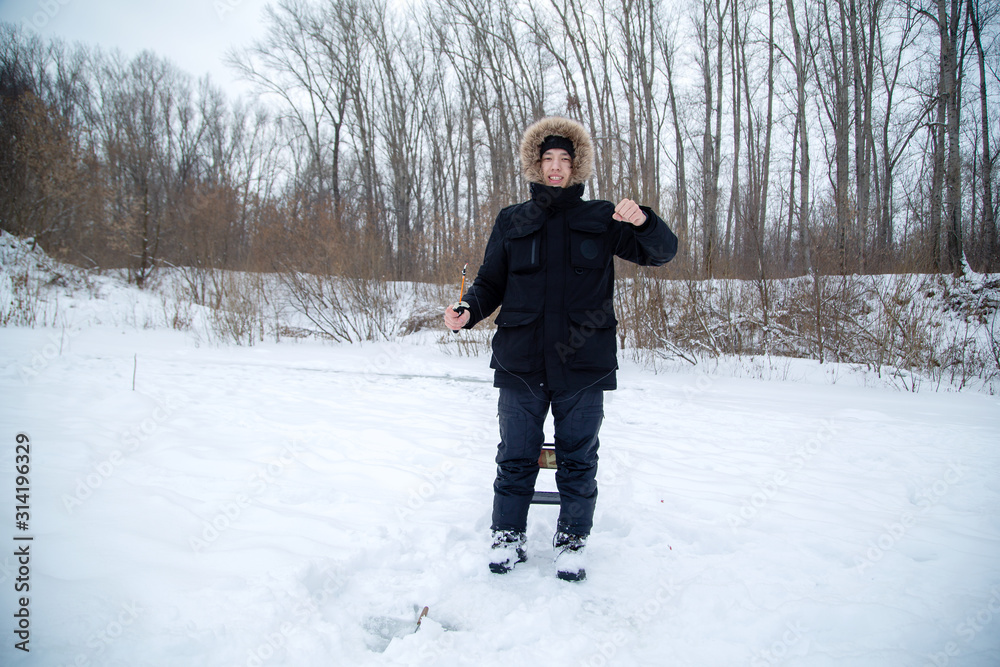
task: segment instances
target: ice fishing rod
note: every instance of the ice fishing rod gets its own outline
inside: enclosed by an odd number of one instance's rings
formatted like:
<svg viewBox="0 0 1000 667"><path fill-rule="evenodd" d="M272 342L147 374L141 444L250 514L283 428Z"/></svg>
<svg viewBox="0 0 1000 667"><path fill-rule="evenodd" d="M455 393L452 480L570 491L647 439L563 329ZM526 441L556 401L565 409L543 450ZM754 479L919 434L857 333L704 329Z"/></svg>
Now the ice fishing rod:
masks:
<svg viewBox="0 0 1000 667"><path fill-rule="evenodd" d="M466 262L463 267L462 272L461 284L460 289L460 299L464 292L464 287L466 279L467 270L468 262Z"/></svg>
<svg viewBox="0 0 1000 667"><path fill-rule="evenodd" d="M461 277L461 284L459 294L459 298L460 300L451 306L452 310L460 315L470 307L469 304L461 299L464 294L464 288L466 280L468 262L466 262L463 267ZM457 331L453 329L453 333L457 333Z"/></svg>

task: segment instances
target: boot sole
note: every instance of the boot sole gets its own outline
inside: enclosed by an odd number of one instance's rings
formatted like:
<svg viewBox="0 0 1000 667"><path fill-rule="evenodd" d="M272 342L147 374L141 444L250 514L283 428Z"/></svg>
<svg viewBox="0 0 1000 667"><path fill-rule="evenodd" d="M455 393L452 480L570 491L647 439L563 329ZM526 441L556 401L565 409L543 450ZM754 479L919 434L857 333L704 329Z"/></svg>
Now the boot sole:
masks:
<svg viewBox="0 0 1000 667"><path fill-rule="evenodd" d="M490 563L489 566L490 571L495 574L505 574L513 570L516 565L520 563L526 562L527 558L526 555L519 555L519 558L514 563L509 566L502 563Z"/></svg>

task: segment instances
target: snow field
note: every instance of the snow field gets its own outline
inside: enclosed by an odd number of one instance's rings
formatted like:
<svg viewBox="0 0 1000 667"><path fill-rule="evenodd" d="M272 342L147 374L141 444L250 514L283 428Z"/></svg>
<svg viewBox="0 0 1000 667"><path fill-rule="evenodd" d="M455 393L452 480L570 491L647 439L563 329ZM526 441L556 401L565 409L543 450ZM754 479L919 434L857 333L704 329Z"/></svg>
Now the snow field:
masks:
<svg viewBox="0 0 1000 667"><path fill-rule="evenodd" d="M601 453L600 494L585 584L558 581L552 562L556 507L534 506L529 520L528 561L504 577L487 571L496 432L496 397L486 359L445 356L431 335L360 347L288 342L245 348L206 347L185 333L87 321L67 330L0 328L0 402L7 442L0 455L4 471L12 471L15 433L30 433L32 448L32 653L13 650L12 554L0 558L3 665L545 665L993 666L1000 663L1000 412L995 398L971 393L902 393L853 385L726 378L691 371L654 374L625 363L617 392L607 394ZM13 534L12 482L8 481L2 539ZM551 472L542 470L538 488L554 488ZM419 609L430 611L415 633Z"/></svg>

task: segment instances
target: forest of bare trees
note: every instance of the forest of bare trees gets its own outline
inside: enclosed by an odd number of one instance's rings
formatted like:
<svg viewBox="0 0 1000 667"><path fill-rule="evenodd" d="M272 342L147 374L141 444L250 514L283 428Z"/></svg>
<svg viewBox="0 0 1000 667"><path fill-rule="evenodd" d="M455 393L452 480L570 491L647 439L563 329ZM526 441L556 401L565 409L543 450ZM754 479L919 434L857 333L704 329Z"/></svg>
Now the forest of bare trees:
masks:
<svg viewBox="0 0 1000 667"><path fill-rule="evenodd" d="M569 115L590 128L598 151L589 197L632 197L655 207L681 237L682 251L666 272L672 278L770 278L887 273L948 273L1000 271L993 170L1000 147L1000 35L996 0L702 0L674 4L656 0L549 0L545 2L434 0L406 5L378 0L280 0L264 14L266 36L231 53L230 63L258 92L252 99L230 99L208 80L196 80L150 51L131 59L93 47L44 40L9 23L0 26L0 227L14 234L33 237L49 252L88 268L125 268L139 286L163 266L305 273L400 280L452 281L463 261L477 262L497 210L526 196L516 157L521 130L543 114Z"/></svg>

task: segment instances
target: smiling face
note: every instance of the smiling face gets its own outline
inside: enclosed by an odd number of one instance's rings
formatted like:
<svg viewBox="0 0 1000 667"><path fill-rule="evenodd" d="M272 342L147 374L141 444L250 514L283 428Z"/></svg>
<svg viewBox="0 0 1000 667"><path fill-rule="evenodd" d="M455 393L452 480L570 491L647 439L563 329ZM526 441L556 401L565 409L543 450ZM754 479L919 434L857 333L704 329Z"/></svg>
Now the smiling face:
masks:
<svg viewBox="0 0 1000 667"><path fill-rule="evenodd" d="M553 148L545 151L540 158L543 183L546 185L558 187L567 187L572 171L572 158L566 150L557 148Z"/></svg>

